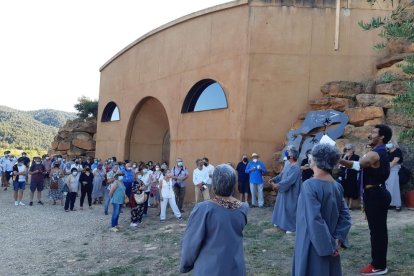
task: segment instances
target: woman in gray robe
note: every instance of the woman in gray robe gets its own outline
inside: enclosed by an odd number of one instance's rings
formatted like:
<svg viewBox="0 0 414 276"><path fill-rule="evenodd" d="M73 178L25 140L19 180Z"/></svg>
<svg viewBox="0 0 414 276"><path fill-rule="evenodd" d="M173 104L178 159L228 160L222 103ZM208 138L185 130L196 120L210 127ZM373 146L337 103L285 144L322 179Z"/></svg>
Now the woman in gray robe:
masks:
<svg viewBox="0 0 414 276"><path fill-rule="evenodd" d="M246 275L245 262L243 248L243 230L247 222L248 204L239 201L231 196L234 190L236 183L236 173L234 169L228 165L223 164L216 167L213 173L212 180L213 189L216 195L214 199L198 203L194 208L191 214L183 237L180 264L180 272L185 273L193 270L193 275Z"/></svg>
<svg viewBox="0 0 414 276"><path fill-rule="evenodd" d="M300 166L297 161L299 154L298 150L292 149L288 151L288 162L282 172L277 176L269 181L278 192L273 212L272 220L272 224L286 231L287 234L295 232L296 228L296 216L297 202L300 190L301 182L301 171Z"/></svg>
<svg viewBox="0 0 414 276"><path fill-rule="evenodd" d="M331 276L342 275L339 248L348 246L347 241L347 235L351 226L351 219L348 208L344 200L342 186L334 180L331 174L332 169L338 164L340 156L339 151L333 146L326 144L319 144L313 147L310 166L314 172L314 177L305 181L302 186L301 193L298 200L296 237L293 261L292 275L298 276L315 275L322 275Z"/></svg>

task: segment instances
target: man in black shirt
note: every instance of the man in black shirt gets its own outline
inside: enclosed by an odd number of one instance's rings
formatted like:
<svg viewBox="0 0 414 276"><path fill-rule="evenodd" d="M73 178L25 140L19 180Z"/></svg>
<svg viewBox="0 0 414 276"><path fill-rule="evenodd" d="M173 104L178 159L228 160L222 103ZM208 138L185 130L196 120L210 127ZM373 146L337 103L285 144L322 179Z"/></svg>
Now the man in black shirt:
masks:
<svg viewBox="0 0 414 276"><path fill-rule="evenodd" d="M385 145L392 138L392 131L388 126L380 124L374 127L369 137L369 145L372 149L358 161L341 160L340 164L348 168L358 170L362 169L361 174L363 189L363 198L365 211L370 231L371 245L371 253L372 261L366 267L362 268L360 272L365 275L379 275L386 274L388 271L386 264L386 259L388 243L387 222L387 213L391 198L390 194L385 187L385 183L390 173L390 168L389 159Z"/></svg>

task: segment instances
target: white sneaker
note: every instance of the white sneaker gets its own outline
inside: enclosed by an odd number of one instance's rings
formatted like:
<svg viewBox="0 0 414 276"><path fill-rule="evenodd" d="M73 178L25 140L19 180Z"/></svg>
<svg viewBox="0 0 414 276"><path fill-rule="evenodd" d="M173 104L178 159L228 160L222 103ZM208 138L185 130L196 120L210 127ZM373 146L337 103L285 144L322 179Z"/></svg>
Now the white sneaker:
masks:
<svg viewBox="0 0 414 276"><path fill-rule="evenodd" d="M15 201L15 206L19 206L19 202L17 201Z"/></svg>
<svg viewBox="0 0 414 276"><path fill-rule="evenodd" d="M139 225L135 223L131 223L130 226L133 227L137 227Z"/></svg>
<svg viewBox="0 0 414 276"><path fill-rule="evenodd" d="M25 204L20 201L19 204L21 206L25 206Z"/></svg>
<svg viewBox="0 0 414 276"><path fill-rule="evenodd" d="M294 234L294 232L290 231L286 231L286 234Z"/></svg>
<svg viewBox="0 0 414 276"><path fill-rule="evenodd" d="M119 231L118 228L114 227L113 227L109 229L110 231L114 232L118 232Z"/></svg>

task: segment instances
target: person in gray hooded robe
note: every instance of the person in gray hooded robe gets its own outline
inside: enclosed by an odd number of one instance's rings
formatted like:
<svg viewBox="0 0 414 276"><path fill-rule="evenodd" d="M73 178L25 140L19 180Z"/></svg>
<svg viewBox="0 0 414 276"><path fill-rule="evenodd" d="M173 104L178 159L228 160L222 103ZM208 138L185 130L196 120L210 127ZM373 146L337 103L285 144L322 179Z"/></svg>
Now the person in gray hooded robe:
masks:
<svg viewBox="0 0 414 276"><path fill-rule="evenodd" d="M246 275L245 262L243 248L243 230L247 222L248 204L240 202L232 196L236 183L236 173L234 169L228 165L223 164L216 167L213 173L212 179L212 183L215 195L214 199L198 203L194 208L191 214L183 237L180 264L180 272L185 273L192 270L194 275Z"/></svg>
<svg viewBox="0 0 414 276"><path fill-rule="evenodd" d="M334 180L331 174L333 168L338 164L340 157L339 151L333 146L326 144L318 144L313 148L311 157L310 166L314 172L314 177L305 181L302 186L301 193L298 200L297 212L295 250L294 248L293 266L291 275L297 276L314 275L322 275L331 276L342 275L340 257L339 251L341 247L348 247L347 236L351 226L351 219L348 208L344 200L342 186Z"/></svg>
<svg viewBox="0 0 414 276"><path fill-rule="evenodd" d="M296 216L297 202L300 190L301 182L301 172L300 165L297 161L300 153L295 149L290 149L288 152L288 162L285 167L279 175L269 181L278 192L272 216L272 224L286 231L287 234L295 232L296 228Z"/></svg>

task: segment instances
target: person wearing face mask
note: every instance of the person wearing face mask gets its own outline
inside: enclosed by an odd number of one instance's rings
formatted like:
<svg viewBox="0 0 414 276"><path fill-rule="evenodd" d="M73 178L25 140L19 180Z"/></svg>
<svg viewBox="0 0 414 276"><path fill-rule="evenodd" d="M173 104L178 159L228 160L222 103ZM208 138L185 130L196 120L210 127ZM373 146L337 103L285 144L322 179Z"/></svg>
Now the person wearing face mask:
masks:
<svg viewBox="0 0 414 276"><path fill-rule="evenodd" d="M248 164L248 158L246 154L243 154L242 159L238 164L236 168L236 170L238 173L238 190L240 194L240 201L242 201L243 203L243 195L244 197L244 202L249 202L248 201L248 197L250 193L249 176L249 174L245 172L247 164Z"/></svg>
<svg viewBox="0 0 414 276"><path fill-rule="evenodd" d="M41 162L45 168L44 178L44 185L47 189L49 187L50 179L50 175L51 167L52 163L49 157L50 156L44 155L43 154Z"/></svg>
<svg viewBox="0 0 414 276"><path fill-rule="evenodd" d="M140 224L142 223L142 219L144 210L144 206L145 202L141 203L137 203L135 200L135 196L133 195L140 195L145 192L146 188L143 182L141 181L142 177L141 173L137 173L135 179L135 180L132 185L132 194L130 198L131 212L131 221L130 226L132 227L136 227Z"/></svg>
<svg viewBox="0 0 414 276"><path fill-rule="evenodd" d="M209 178L207 182L207 186L209 191L210 197L211 198L215 197L214 196L213 194L212 183L212 177L214 170L214 166L209 163L209 159L206 157L204 157L203 160L203 164L205 169L206 169L209 176Z"/></svg>
<svg viewBox="0 0 414 276"><path fill-rule="evenodd" d="M203 160L201 159L197 159L195 163L197 167L194 169L193 174L193 182L195 190L195 203L197 203L201 193L203 200L209 200L210 198L209 192L207 186L207 182L209 178L208 172L207 171L204 166Z"/></svg>
<svg viewBox="0 0 414 276"><path fill-rule="evenodd" d="M57 162L55 162L53 167L50 172L50 183L49 198L53 200L53 205L56 205L56 201L59 200L61 201L61 205L63 206L63 196L62 191L64 183L63 178L63 172L60 168L60 164Z"/></svg>
<svg viewBox="0 0 414 276"><path fill-rule="evenodd" d="M101 164L97 158L96 157L93 161L93 163L91 159L89 160L89 164L87 164L91 169L92 172L97 168L99 164Z"/></svg>
<svg viewBox="0 0 414 276"><path fill-rule="evenodd" d="M131 163L126 163L125 167L123 168L120 167L121 172L122 170L123 176L123 180L122 180L126 188L126 194L128 198L131 196L131 188L132 184L134 181L135 173L134 175L133 169Z"/></svg>
<svg viewBox="0 0 414 276"><path fill-rule="evenodd" d="M165 222L166 216L166 212L167 204L169 204L174 214L178 220L182 220L182 217L180 212L179 209L176 204L174 191L173 188L173 182L171 176L171 171L167 169L166 175L160 179L160 184L161 204L160 221L161 223Z"/></svg>
<svg viewBox="0 0 414 276"><path fill-rule="evenodd" d="M160 166L161 165L157 164L155 166L155 171L151 174L150 179L151 184L150 193L150 197L153 198L153 203L150 203L157 207L159 212L160 212L160 194L159 190L160 188L159 186L160 182L163 178L164 177L161 171Z"/></svg>
<svg viewBox="0 0 414 276"><path fill-rule="evenodd" d="M148 203L150 191L151 183L151 178L152 170L151 172L148 168L148 166L144 165L142 170L142 174L143 174L141 179L146 188L145 191L145 192L147 196L146 202L145 202L143 215L146 216L147 216L148 208Z"/></svg>
<svg viewBox="0 0 414 276"><path fill-rule="evenodd" d="M113 212L111 220L111 226L110 231L117 232L119 231L118 220L119 222L119 216L121 212L124 201L126 188L123 182L123 177L122 172L117 172L114 177L115 179L111 188L110 192L111 202L113 206Z"/></svg>
<svg viewBox="0 0 414 276"><path fill-rule="evenodd" d="M400 188L399 175L399 171L403 162L403 156L402 152L398 147L398 145L394 139L392 139L391 142L386 144L386 147L388 151L389 160L390 164L390 174L388 178L385 183L386 188L391 195L391 201L390 206L394 206L396 209L396 211L401 211L401 197Z"/></svg>
<svg viewBox="0 0 414 276"><path fill-rule="evenodd" d="M107 182L107 186L105 190L104 199L104 214L107 215L108 215L110 199L110 197L109 193L112 187L115 180L115 175L119 170L119 174L120 173L118 165L114 164L111 169L111 170L107 172L106 176Z"/></svg>
<svg viewBox="0 0 414 276"><path fill-rule="evenodd" d="M31 158L27 157L27 153L26 152L22 152L21 157L22 159L23 157L23 162L26 167L28 168L31 160L29 159Z"/></svg>
<svg viewBox="0 0 414 276"><path fill-rule="evenodd" d="M79 182L81 185L80 209L81 210L83 210L83 205L86 194L87 196L88 204L90 209L92 209L92 193L94 178L95 178L89 167L86 167L85 171L81 172L79 180Z"/></svg>
<svg viewBox="0 0 414 276"><path fill-rule="evenodd" d="M46 170L45 166L41 163L41 161L40 157L34 157L33 160L32 164L29 170L29 174L31 175L30 192L31 190L30 197L30 201L29 205L33 207L33 200L35 191L37 190L37 194L38 204L43 205L43 203L41 200L41 194L44 188L44 175L46 171Z"/></svg>
<svg viewBox="0 0 414 276"><path fill-rule="evenodd" d="M81 164L80 159L76 158L78 159L75 159L73 164L71 165L71 169L76 168L78 172L81 172L83 170L83 166ZM80 174L81 173L77 174L77 178L79 181Z"/></svg>
<svg viewBox="0 0 414 276"><path fill-rule="evenodd" d="M267 173L267 170L264 164L259 160L259 155L256 153L252 153L252 161L249 162L246 167L245 172L249 174L249 178L250 188L252 199L252 208L257 207L262 208L264 204L263 191L263 174ZM256 189L258 192L258 199L256 199Z"/></svg>
<svg viewBox="0 0 414 276"><path fill-rule="evenodd" d="M351 168L342 167L343 174L341 183L344 189L344 196L348 204L348 206L352 211L353 200L357 200L359 198L360 188L360 184L358 180L358 174L359 172ZM344 153L342 157L344 160L357 161L360 159L360 155L355 154L355 148L353 144L346 144L344 149Z"/></svg>
<svg viewBox="0 0 414 276"><path fill-rule="evenodd" d="M9 182L12 175L13 167L17 160L11 156L10 151L6 151L5 150L4 155L0 160L0 164L2 173L2 182L3 190L6 191L9 186Z"/></svg>
<svg viewBox="0 0 414 276"><path fill-rule="evenodd" d="M302 160L301 164L302 178L302 182L303 182L308 179L312 177L313 177L313 171L310 167L310 157L309 159L312 150L310 148L306 153L306 157Z"/></svg>
<svg viewBox="0 0 414 276"><path fill-rule="evenodd" d="M132 169L135 176L136 174L137 173L139 169L137 163L135 162L132 163Z"/></svg>
<svg viewBox="0 0 414 276"><path fill-rule="evenodd" d="M104 168L102 163L99 163L95 169L93 171L94 178L93 179L93 187L92 194L93 204L98 204L96 203L102 204L102 202L104 195L104 191L105 187L103 184L105 180L106 174L106 172Z"/></svg>
<svg viewBox="0 0 414 276"><path fill-rule="evenodd" d="M164 173L167 171L168 167L168 165L166 161L164 161L161 165L160 167L163 174Z"/></svg>
<svg viewBox="0 0 414 276"><path fill-rule="evenodd" d="M65 212L69 212L69 208L70 210L71 211L77 211L74 207L77 195L77 192L79 188L79 181L80 175L78 174L78 170L75 168L70 169L71 173L67 178L65 183L67 187L68 191L66 195L66 198L64 208Z"/></svg>
<svg viewBox="0 0 414 276"><path fill-rule="evenodd" d="M284 170L277 176L269 180L269 183L272 184L274 189L278 191L272 217L272 224L286 231L286 234L290 234L296 231L296 216L297 204L300 191L301 182L301 172L300 167L297 161L300 153L294 149L288 150L288 160L290 164L289 169Z"/></svg>
<svg viewBox="0 0 414 276"><path fill-rule="evenodd" d="M22 201L23 196L23 192L25 188L26 184L27 171L27 167L24 164L24 160L21 156L17 161L18 162L17 164L13 166L12 170L13 176L13 184L14 192L15 206L23 206L25 205Z"/></svg>
<svg viewBox="0 0 414 276"><path fill-rule="evenodd" d="M176 196L176 202L179 209L182 214L184 212L183 207L184 200L186 191L186 184L185 180L189 177L189 173L187 169L184 165L183 160L180 156L176 160L176 164L171 171L171 177L173 180L175 196Z"/></svg>

